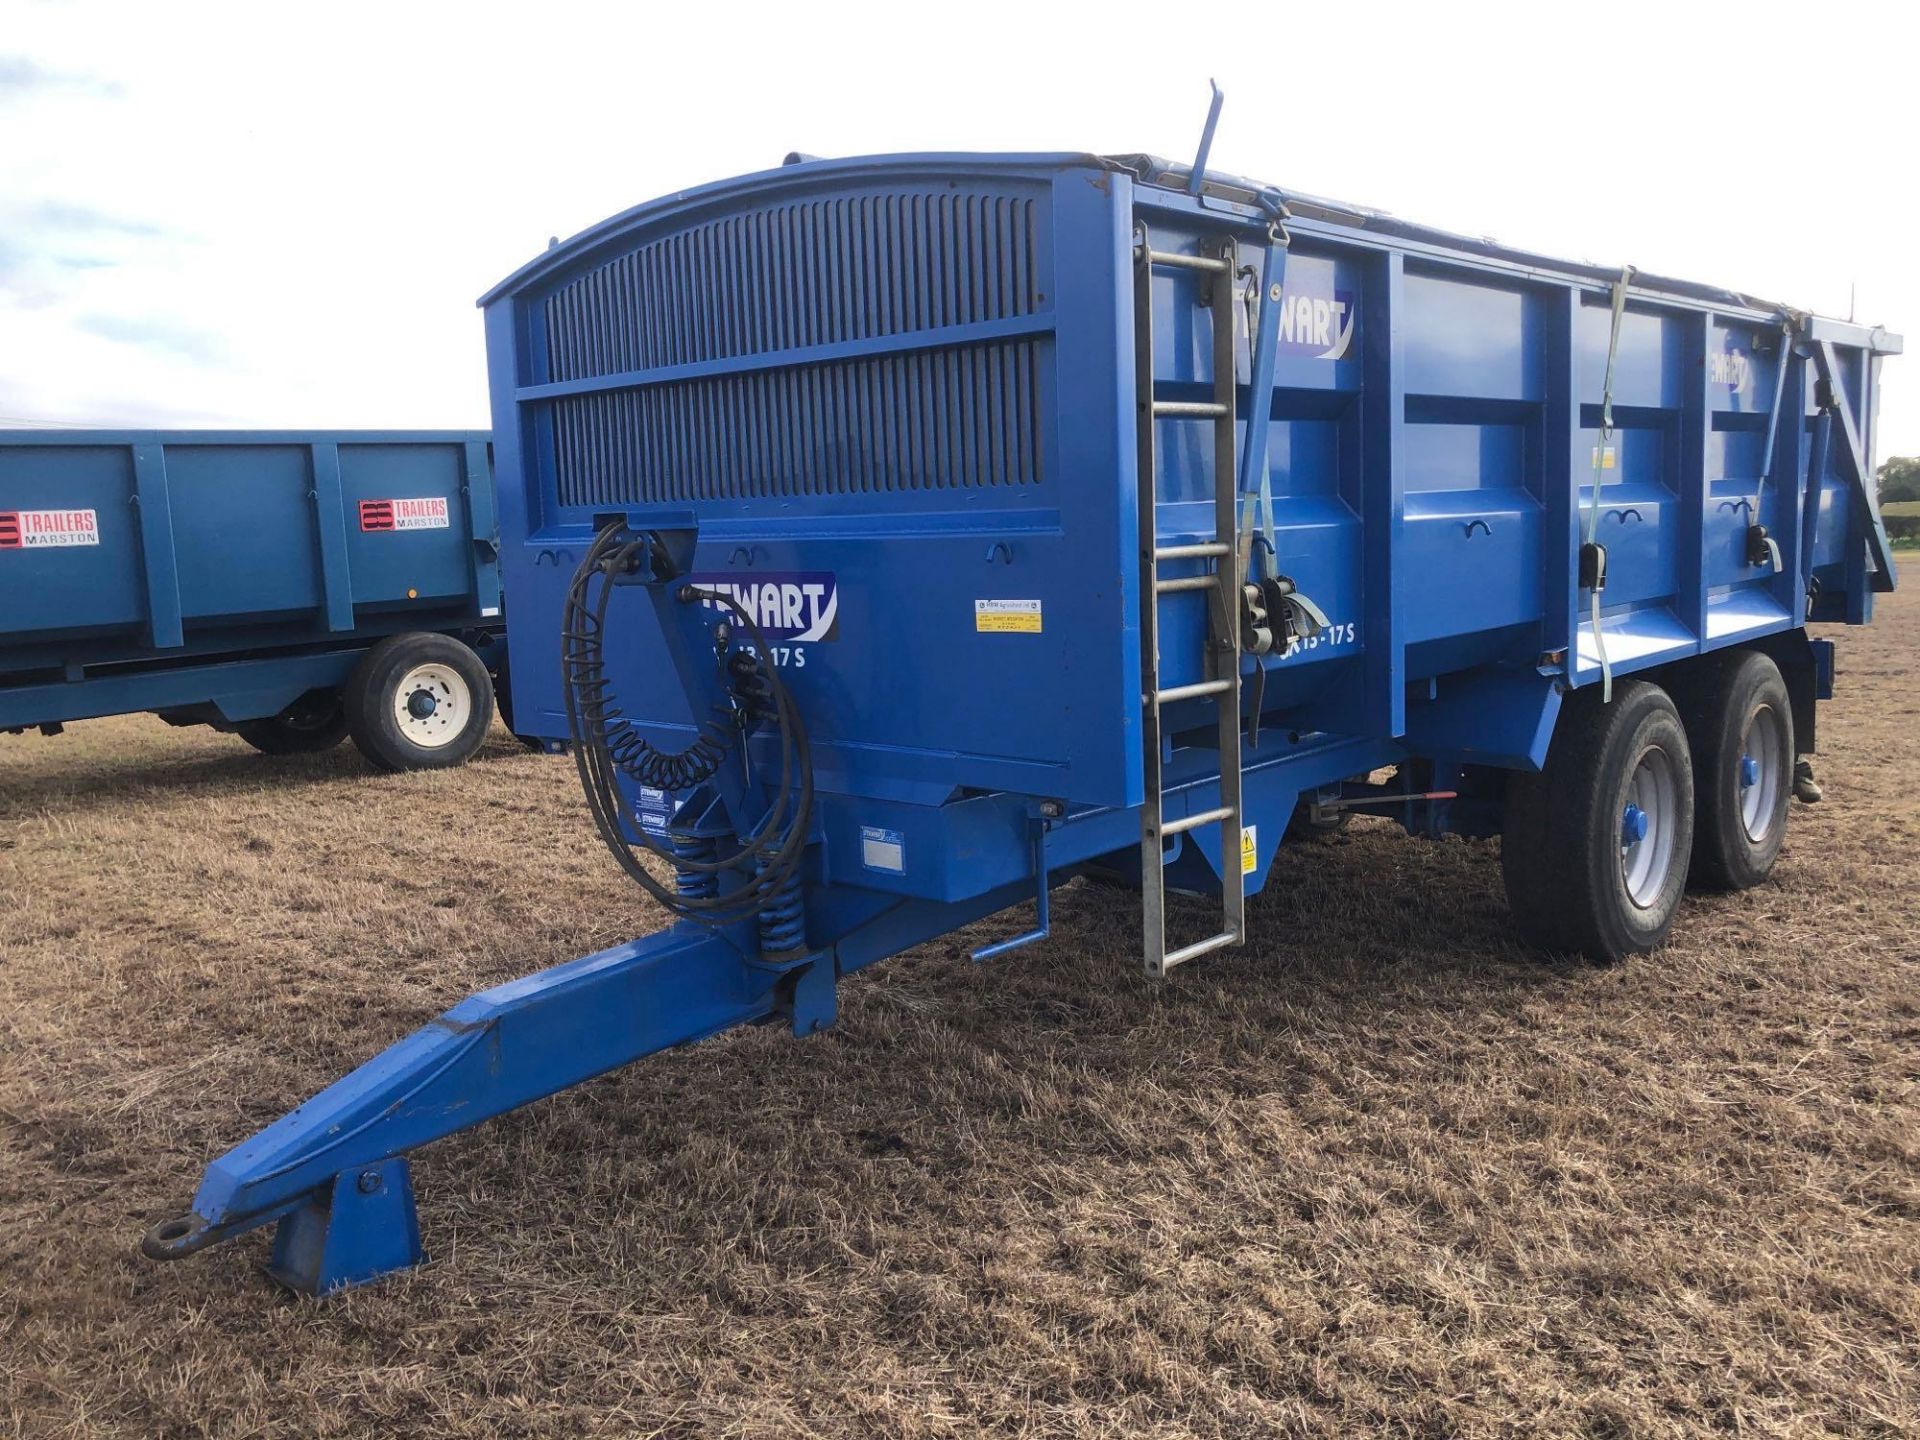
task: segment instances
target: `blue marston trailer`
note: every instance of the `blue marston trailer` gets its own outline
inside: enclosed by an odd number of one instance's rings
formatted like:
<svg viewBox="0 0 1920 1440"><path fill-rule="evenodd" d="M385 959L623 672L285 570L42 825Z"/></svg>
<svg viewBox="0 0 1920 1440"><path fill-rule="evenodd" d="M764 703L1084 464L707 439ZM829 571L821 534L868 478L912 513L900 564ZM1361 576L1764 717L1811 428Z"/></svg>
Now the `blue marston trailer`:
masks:
<svg viewBox="0 0 1920 1440"><path fill-rule="evenodd" d="M1049 885L1086 872L1141 888L1148 975L1246 940L1246 910L1287 830L1367 804L1414 829L1497 835L1516 920L1537 943L1612 960L1660 942L1686 885L1751 886L1771 865L1833 663L1808 620L1864 621L1894 578L1869 481L1877 367L1898 339L1709 287L1555 261L1143 157L920 155L798 164L643 204L545 253L485 298L520 729L570 738L602 839L676 920L667 930L472 997L211 1165L189 1214L154 1227L144 1248L165 1259L274 1221L273 1271L307 1292L355 1283L421 1256L406 1154L426 1142L664 1048L773 1018L802 1035L832 1023L839 977L1022 901L1038 900L1037 927L979 951L980 960L1047 934Z"/></svg>
<svg viewBox="0 0 1920 1440"><path fill-rule="evenodd" d="M505 656L489 436L483 432L371 433L0 431L0 731L55 730L67 721L148 710L178 724L211 724L272 755L331 748L349 733L373 764L392 770L457 764L479 746L494 712L491 680Z"/></svg>

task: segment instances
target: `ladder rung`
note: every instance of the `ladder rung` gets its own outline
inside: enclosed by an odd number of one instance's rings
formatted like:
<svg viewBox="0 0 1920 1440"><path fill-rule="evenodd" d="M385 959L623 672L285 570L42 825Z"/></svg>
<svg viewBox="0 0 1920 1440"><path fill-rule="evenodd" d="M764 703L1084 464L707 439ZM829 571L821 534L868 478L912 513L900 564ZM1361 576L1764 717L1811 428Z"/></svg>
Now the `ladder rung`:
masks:
<svg viewBox="0 0 1920 1440"><path fill-rule="evenodd" d="M1234 688L1233 680L1212 680L1154 691L1154 699L1159 704L1168 704L1187 699L1223 693Z"/></svg>
<svg viewBox="0 0 1920 1440"><path fill-rule="evenodd" d="M1229 407L1224 404L1213 402L1181 401L1155 401L1152 406L1153 414L1157 417L1188 418L1217 418L1230 414Z"/></svg>
<svg viewBox="0 0 1920 1440"><path fill-rule="evenodd" d="M1155 550L1154 557L1156 562L1182 559L1224 557L1231 553L1231 546L1221 542L1206 542L1163 547Z"/></svg>
<svg viewBox="0 0 1920 1440"><path fill-rule="evenodd" d="M1172 252L1149 251L1147 256L1149 263L1166 267L1189 269L1215 273L1225 273L1229 267L1225 259Z"/></svg>
<svg viewBox="0 0 1920 1440"><path fill-rule="evenodd" d="M1167 953L1162 961L1163 969L1169 969L1205 954L1239 943L1240 937L1236 931L1228 930Z"/></svg>
<svg viewBox="0 0 1920 1440"><path fill-rule="evenodd" d="M1154 584L1156 593L1171 593L1211 589L1218 585L1219 577L1213 574L1157 579Z"/></svg>
<svg viewBox="0 0 1920 1440"><path fill-rule="evenodd" d="M1161 827L1162 836L1178 835L1210 824L1231 819L1235 813L1232 807L1223 806L1189 815L1175 820L1164 822Z"/></svg>

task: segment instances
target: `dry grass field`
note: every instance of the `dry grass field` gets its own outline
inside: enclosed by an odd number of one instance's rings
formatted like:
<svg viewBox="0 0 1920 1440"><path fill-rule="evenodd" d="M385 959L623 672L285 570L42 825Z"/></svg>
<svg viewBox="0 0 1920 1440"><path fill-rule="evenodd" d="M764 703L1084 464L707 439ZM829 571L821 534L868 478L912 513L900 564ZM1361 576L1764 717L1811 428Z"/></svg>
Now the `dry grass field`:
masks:
<svg viewBox="0 0 1920 1440"><path fill-rule="evenodd" d="M1055 939L982 969L965 950L1026 922L1018 913L918 950L847 984L837 1031L802 1043L772 1029L736 1034L650 1061L426 1151L415 1163L429 1265L325 1303L291 1299L262 1278L263 1235L163 1268L136 1255L141 1230L189 1198L205 1161L465 994L656 926L589 832L570 766L500 739L458 774L375 777L349 748L315 761L268 761L231 739L134 718L0 741L0 1432L36 1437L1095 1435L1920 1434L1920 597L1908 591L1842 644L1842 697L1825 711L1822 806L1797 809L1774 883L1744 898L1694 900L1664 953L1611 971L1539 962L1510 941L1493 844L1410 842L1377 822L1281 859L1248 948L1151 988L1134 964L1136 913L1112 892L1076 884L1058 897Z"/></svg>

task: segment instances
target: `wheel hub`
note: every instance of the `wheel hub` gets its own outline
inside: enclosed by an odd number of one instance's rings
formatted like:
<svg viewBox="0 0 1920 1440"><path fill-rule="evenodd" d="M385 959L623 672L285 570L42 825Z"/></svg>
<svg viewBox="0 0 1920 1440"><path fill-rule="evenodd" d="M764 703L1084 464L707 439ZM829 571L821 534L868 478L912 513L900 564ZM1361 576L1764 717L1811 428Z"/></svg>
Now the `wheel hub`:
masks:
<svg viewBox="0 0 1920 1440"><path fill-rule="evenodd" d="M1777 812L1783 802L1783 795L1790 783L1791 758L1788 754L1787 730L1780 715L1769 705L1762 705L1749 716L1742 735L1738 763L1738 817L1749 841L1757 846L1770 839L1778 822Z"/></svg>
<svg viewBox="0 0 1920 1440"><path fill-rule="evenodd" d="M437 749L454 742L469 721L474 701L468 684L452 667L434 662L415 667L403 676L391 699L393 716L403 738L426 749Z"/></svg>
<svg viewBox="0 0 1920 1440"><path fill-rule="evenodd" d="M1675 864L1679 823L1679 800L1674 762L1665 750L1652 745L1641 752L1630 772L1622 805L1619 838L1620 878L1629 900L1640 909L1651 909L1659 903Z"/></svg>
<svg viewBox="0 0 1920 1440"><path fill-rule="evenodd" d="M1622 847L1638 844L1646 838L1649 828L1649 820L1646 812L1640 806L1630 803L1624 808L1622 824Z"/></svg>

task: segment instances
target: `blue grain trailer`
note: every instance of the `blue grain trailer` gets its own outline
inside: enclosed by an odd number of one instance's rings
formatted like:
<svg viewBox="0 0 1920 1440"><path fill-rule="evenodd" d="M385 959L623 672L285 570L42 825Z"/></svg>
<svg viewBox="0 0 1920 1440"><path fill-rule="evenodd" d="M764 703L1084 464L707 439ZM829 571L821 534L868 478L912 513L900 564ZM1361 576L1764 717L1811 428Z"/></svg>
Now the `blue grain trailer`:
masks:
<svg viewBox="0 0 1920 1440"><path fill-rule="evenodd" d="M210 724L276 756L328 749L349 734L371 762L389 771L457 764L479 746L493 715L493 684L505 654L489 437L485 432L363 433L0 431L0 731L53 731L72 720L151 710L173 724Z"/></svg>
<svg viewBox="0 0 1920 1440"><path fill-rule="evenodd" d="M1139 888L1147 975L1246 941L1247 907L1284 839L1365 806L1420 831L1505 836L1501 862L1521 933L1546 948L1613 960L1659 943L1688 884L1740 888L1765 878L1786 821L1834 662L1808 621L1864 622L1895 578L1870 481L1878 367L1899 339L1704 285L1562 262L1146 157L918 155L796 164L640 205L545 253L484 298L521 728L571 742L600 837L674 920L664 931L470 998L210 1166L190 1213L155 1226L144 1248L166 1259L275 1221L274 1272L315 1292L411 1263L421 1254L406 1154L431 1140L663 1048L776 1018L804 1035L831 1023L841 976L1029 900L1038 924L977 952L981 960L1047 935L1049 886L1082 874Z"/></svg>

